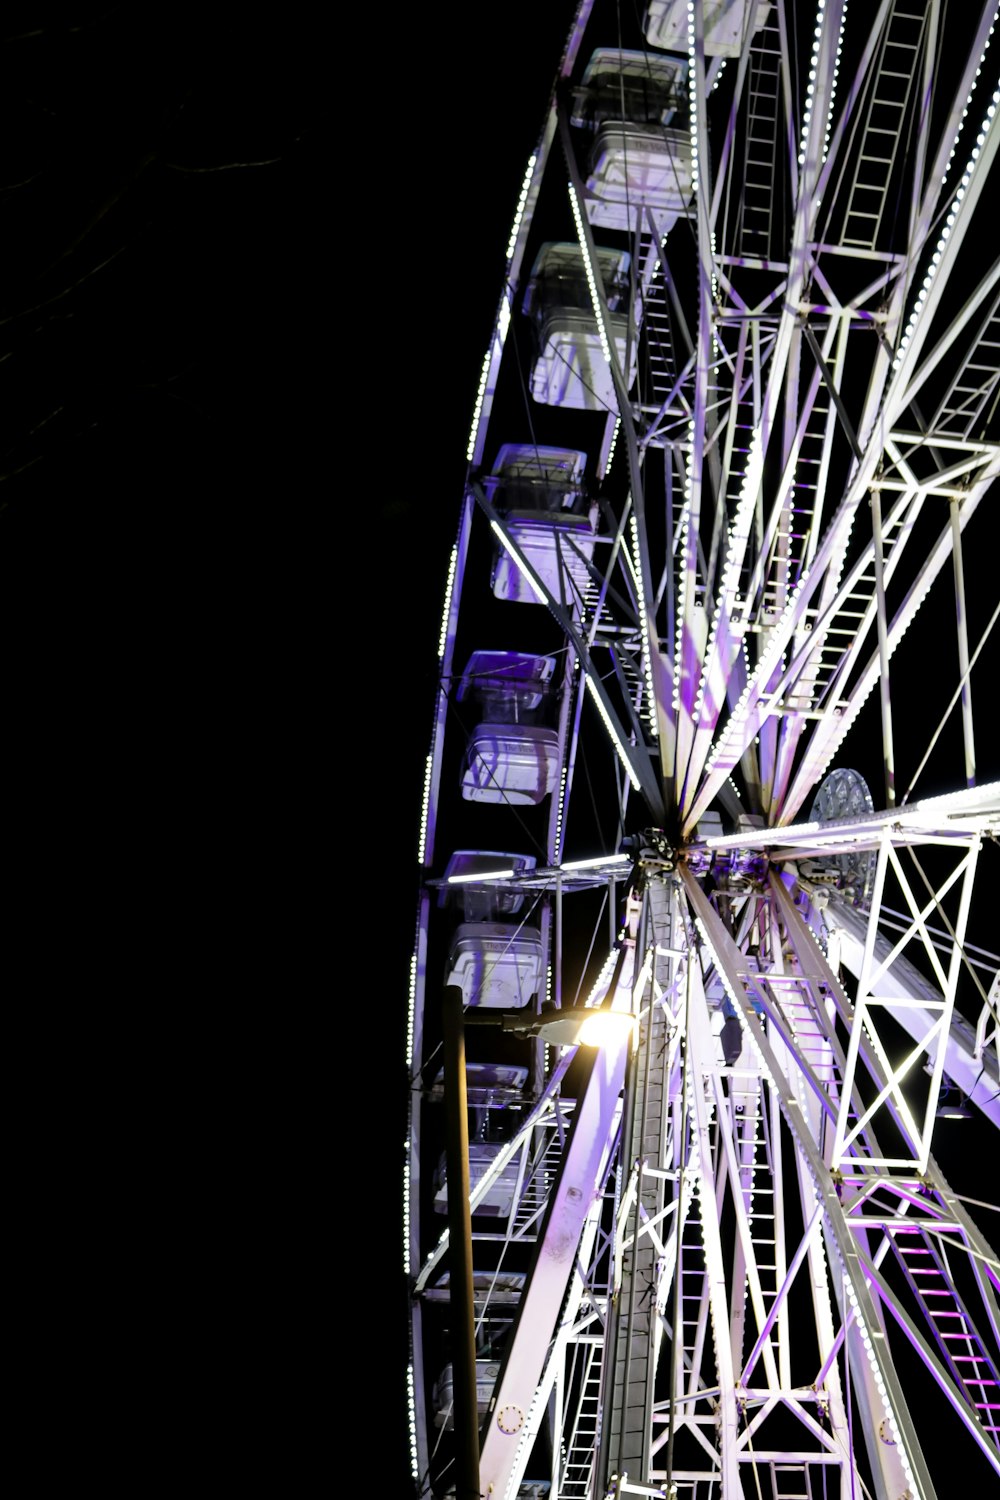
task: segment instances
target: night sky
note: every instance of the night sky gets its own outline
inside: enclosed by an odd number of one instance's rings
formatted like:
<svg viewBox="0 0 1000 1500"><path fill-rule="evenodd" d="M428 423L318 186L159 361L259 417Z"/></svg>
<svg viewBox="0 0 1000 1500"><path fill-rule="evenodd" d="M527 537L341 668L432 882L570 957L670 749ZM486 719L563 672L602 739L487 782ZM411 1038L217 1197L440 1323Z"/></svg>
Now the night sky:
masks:
<svg viewBox="0 0 1000 1500"><path fill-rule="evenodd" d="M330 142L321 125L331 83L324 35L304 11L182 4L169 6L6 4L0 22L0 596L3 608L5 848L13 893L6 922L8 995L38 1031L18 1053L26 1130L8 1158L26 1197L10 1219L12 1253L24 1262L28 1335L19 1351L15 1425L33 1433L38 1482L58 1463L144 1492L170 1477L231 1482L236 1470L280 1464L285 1481L303 1454L286 1433L320 1397L318 1381L301 1373L331 1312L317 1273L321 1176L304 1165L317 1138L315 1091L303 1084L303 1032L319 1026L330 983L318 980L321 880L314 858L330 803L319 774L321 700L330 694L331 508L357 506L357 487L330 449L361 384L334 310L350 271L332 261L337 238L366 239L359 213L331 224ZM306 1002L310 1019L286 1022Z"/></svg>
<svg viewBox="0 0 1000 1500"><path fill-rule="evenodd" d="M74 25L28 26L14 36L8 7L3 48L5 132L4 353L4 515L12 538L55 547L60 536L88 537L162 512L164 534L226 514L237 531L263 521L268 488L299 489L318 452L316 370L323 299L319 237L322 207L318 161L319 86L307 32L202 17L183 5L165 12L119 7L82 7ZM255 471L259 476L243 508L234 503ZM148 505L126 503L128 493L148 495Z"/></svg>
<svg viewBox="0 0 1000 1500"><path fill-rule="evenodd" d="M520 176L540 125L565 19L533 43L524 2L462 38L435 13L407 19L375 49L350 29L337 41L305 6L269 13L183 3L166 6L8 4L0 22L3 140L0 186L0 596L4 604L7 806L31 825L22 886L41 934L33 962L100 1000L60 1010L33 1113L73 1107L33 1172L57 1227L29 1243L28 1260L45 1264L45 1338L33 1337L30 1389L56 1399L48 1347L59 1340L59 1400L95 1390L94 1350L113 1358L114 1451L190 1477L190 1454L210 1447L213 1477L273 1463L285 1482L328 1422L323 1406L341 1376L384 1415L384 1442L351 1457L351 1473L403 1476L399 1199L402 1134L400 1007L416 889L412 849L446 549L461 493L466 435ZM379 970L393 1038L381 1051L356 1011L329 1059L331 954L340 1008ZM109 1466L109 1426L78 1422L76 1462ZM529 96L517 140L511 139L510 105ZM353 1122L349 1141L331 1127L330 1107Z"/></svg>
<svg viewBox="0 0 1000 1500"><path fill-rule="evenodd" d="M176 784L200 755L205 777L221 775L212 746L256 758L296 638L314 636L321 601L304 581L303 557L316 579L317 541L330 509L331 240L316 35L292 16L278 24L185 4L168 8L104 6L5 8L1 52L4 139L0 370L0 578L29 682L47 678L74 712L69 733L95 771L103 764L94 742L102 738L122 777ZM121 731L127 725L131 752L123 758Z"/></svg>

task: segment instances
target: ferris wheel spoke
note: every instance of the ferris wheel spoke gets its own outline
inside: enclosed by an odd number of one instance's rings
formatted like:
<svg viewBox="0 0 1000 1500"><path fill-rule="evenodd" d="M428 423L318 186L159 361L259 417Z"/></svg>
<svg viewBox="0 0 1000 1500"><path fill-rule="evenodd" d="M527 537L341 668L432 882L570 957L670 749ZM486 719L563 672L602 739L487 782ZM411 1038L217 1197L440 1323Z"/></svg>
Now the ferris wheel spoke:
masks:
<svg viewBox="0 0 1000 1500"><path fill-rule="evenodd" d="M663 758L676 757L683 730L677 711L678 700L676 670L660 650L655 623L655 607L652 595L653 571L646 526L643 470L632 406L616 342L611 333L608 306L598 266L597 249L592 227L580 206L585 197L585 186L571 138L565 98L559 104L559 123L570 181L571 201L580 244L588 270L588 280L603 349L613 379L628 469L636 551L636 579L640 593L639 609L646 682L656 734ZM631 336L645 313L644 301L658 260L648 256L643 262L643 283L637 290L633 281L629 327L625 356L628 369ZM655 818L662 822L666 814L662 795L646 773L645 763L640 771L641 790ZM637 757L644 757L641 733L632 739ZM607 703L599 704L607 723ZM631 262L634 274L637 257L634 253Z"/></svg>

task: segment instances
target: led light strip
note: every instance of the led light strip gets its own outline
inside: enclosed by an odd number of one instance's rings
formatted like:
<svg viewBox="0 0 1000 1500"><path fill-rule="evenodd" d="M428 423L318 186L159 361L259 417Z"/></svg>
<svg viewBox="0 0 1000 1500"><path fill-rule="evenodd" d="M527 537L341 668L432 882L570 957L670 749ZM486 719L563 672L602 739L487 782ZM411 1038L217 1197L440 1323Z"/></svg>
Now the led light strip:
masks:
<svg viewBox="0 0 1000 1500"><path fill-rule="evenodd" d="M621 420L620 415L616 417L605 468L605 474L610 473L616 447L617 441L621 426Z"/></svg>
<svg viewBox="0 0 1000 1500"><path fill-rule="evenodd" d="M410 1275L410 1162L411 1140L408 1132L404 1145L402 1221L403 1241L403 1266L405 1275ZM406 1052L406 1064L408 1076L412 1074L414 1031L414 1021L416 1002L417 956L416 952L411 956L408 1001ZM412 1395L411 1391L411 1448L414 1441L414 1431L412 1421Z"/></svg>
<svg viewBox="0 0 1000 1500"><path fill-rule="evenodd" d="M946 182L956 153L958 142L958 136L968 115L969 106L976 87L976 81L981 76L982 67L995 27L1000 8L994 11L993 23L990 27L989 31L962 114L955 140L951 149L944 173L941 180L943 186ZM989 116L991 111L987 110Z"/></svg>
<svg viewBox="0 0 1000 1500"><path fill-rule="evenodd" d="M915 1494L922 1493L912 1470L896 1417L888 1398L871 1337L866 1324L859 1310L858 1300L845 1269L845 1290L871 1370L873 1380L888 1423L894 1437L897 1457L909 1486Z"/></svg>
<svg viewBox="0 0 1000 1500"><path fill-rule="evenodd" d="M492 339L484 357L480 380L474 407L474 411L466 453L466 458L470 463L474 458L479 426L493 354L494 340Z"/></svg>
<svg viewBox="0 0 1000 1500"><path fill-rule="evenodd" d="M737 544L741 544L741 556L746 543L754 502L763 468L763 457L760 446L759 431L755 428L752 435L742 482L740 497L732 525L728 530L728 542L727 555L715 613L713 618L694 710L695 722L699 719L712 662L719 622L724 604L739 603L738 588L739 563L737 559Z"/></svg>
<svg viewBox="0 0 1000 1500"><path fill-rule="evenodd" d="M502 353L511 318L511 312L506 287L498 312L496 328L484 358L466 453L467 462L472 462L474 458L480 423L489 375L494 355ZM508 268L515 251L518 236L537 159L534 154L529 158L515 213L506 252Z"/></svg>
<svg viewBox="0 0 1000 1500"><path fill-rule="evenodd" d="M411 1362L407 1367L407 1394L411 1473L414 1480L419 1480L419 1475L417 1457L416 1434L415 1401L413 1367Z"/></svg>
<svg viewBox="0 0 1000 1500"><path fill-rule="evenodd" d="M403 1230L403 1250L404 1274L410 1275L410 1267L409 1238L410 1230L410 1175L409 1156L411 1143L408 1137L404 1142L404 1151L406 1159L404 1166L403 1181L403 1202L402 1206Z"/></svg>
<svg viewBox="0 0 1000 1500"><path fill-rule="evenodd" d="M994 121L1000 96L1000 89L995 89L959 186L956 191L935 250L892 364L893 372L898 369L917 325L931 285L941 263L943 247L950 236L956 220L959 207L969 185L973 171Z"/></svg>
<svg viewBox="0 0 1000 1500"><path fill-rule="evenodd" d="M610 368L612 361L610 347L607 340L593 268L586 250L586 240L583 222L574 186L569 184L570 201L579 239L598 332L605 360Z"/></svg>
<svg viewBox="0 0 1000 1500"><path fill-rule="evenodd" d="M416 1000L417 958L416 952L411 956L410 967L410 977L408 1003L408 1013L406 1051L406 1057L407 1069L411 1067L413 1058L414 1023Z"/></svg>
<svg viewBox="0 0 1000 1500"><path fill-rule="evenodd" d="M807 140L810 128L823 27L822 23L826 0L818 0L817 18L806 92L806 101L800 138L799 165L804 166ZM846 0L842 11L835 56L834 70L827 113L822 156L823 163L827 160L830 134L830 124L842 49L843 30L847 11Z"/></svg>
<svg viewBox="0 0 1000 1500"><path fill-rule="evenodd" d="M537 160L537 156L533 153L529 158L527 165L506 251L506 258L509 263L515 252L517 237L520 227Z"/></svg>
<svg viewBox="0 0 1000 1500"><path fill-rule="evenodd" d="M688 53L689 129L691 154L692 194L697 197L699 187L699 163L697 133L697 93L695 31L695 8L692 0L688 0Z"/></svg>
<svg viewBox="0 0 1000 1500"><path fill-rule="evenodd" d="M562 846L563 824L565 809L565 799L568 771L568 767L564 761L561 771L560 782L557 803L556 826L553 847L553 856L556 863L560 860Z"/></svg>
<svg viewBox="0 0 1000 1500"><path fill-rule="evenodd" d="M835 54L833 77L831 82L830 95L824 138L822 158L823 163L827 161L829 145L831 125L842 51L844 27L847 11L847 0L844 0Z"/></svg>
<svg viewBox="0 0 1000 1500"><path fill-rule="evenodd" d="M720 301L719 283L716 269L717 261L716 257L717 251L715 230L713 226L710 231L710 247L712 260L711 275L711 299L713 308L718 309ZM713 323L712 338L713 350L716 355L720 355L722 347L718 335L718 322Z"/></svg>
<svg viewBox="0 0 1000 1500"><path fill-rule="evenodd" d="M614 727L592 678L588 674L585 679L592 696L634 790L641 791L641 784L633 768L630 760Z"/></svg>
<svg viewBox="0 0 1000 1500"><path fill-rule="evenodd" d="M548 599L534 579L526 562L495 520L491 522L492 528L499 538L502 545L512 558L531 587L537 598L542 604L548 604Z"/></svg>
<svg viewBox="0 0 1000 1500"><path fill-rule="evenodd" d="M457 547L452 547L447 575L441 627L438 646L438 662L442 661L445 652L454 581L457 565Z"/></svg>
<svg viewBox="0 0 1000 1500"><path fill-rule="evenodd" d="M562 872L584 870L613 863L629 864L630 856L623 854L617 855L604 855L568 862L561 866Z"/></svg>
<svg viewBox="0 0 1000 1500"><path fill-rule="evenodd" d="M672 698L672 706L678 714L680 709L680 688L682 673L688 586L687 550L692 508L692 477L694 434L694 419L688 423L688 454L685 470L684 498L680 550L681 563L677 623L674 652L675 664Z"/></svg>
<svg viewBox="0 0 1000 1500"><path fill-rule="evenodd" d="M637 584L641 630L641 646L643 675L646 687L647 699L645 718L653 739L658 739L658 728L655 697L651 661L651 650L648 625L645 608L645 594L639 545L638 528L634 511L630 517L630 526L633 558Z"/></svg>
<svg viewBox="0 0 1000 1500"><path fill-rule="evenodd" d="M564 757L562 768L556 812L556 822L552 857L554 862L558 863L562 852L564 831L565 807L568 773L568 763ZM574 654L571 671L574 680L580 670L580 659Z"/></svg>
<svg viewBox="0 0 1000 1500"><path fill-rule="evenodd" d="M618 957L618 952L617 948L612 948L608 954L585 1002L586 1006L591 1007L600 1003L606 996Z"/></svg>
<svg viewBox="0 0 1000 1500"><path fill-rule="evenodd" d="M426 839L433 766L433 755L429 752L426 760L419 835L417 859L419 865L423 866L426 850Z"/></svg>

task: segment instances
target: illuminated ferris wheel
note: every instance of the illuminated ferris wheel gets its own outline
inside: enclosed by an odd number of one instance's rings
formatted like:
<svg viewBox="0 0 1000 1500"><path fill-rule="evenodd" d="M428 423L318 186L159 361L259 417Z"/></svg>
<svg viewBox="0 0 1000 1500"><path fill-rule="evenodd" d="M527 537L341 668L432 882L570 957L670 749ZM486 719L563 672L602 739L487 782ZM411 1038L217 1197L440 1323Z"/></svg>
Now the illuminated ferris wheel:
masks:
<svg viewBox="0 0 1000 1500"><path fill-rule="evenodd" d="M993 482L1000 467L1000 265L989 200L998 187L996 6L931 0L651 0L641 11L585 0L576 10L511 228L504 284L478 390L445 597L418 853L421 880L409 996L405 1257L411 1307L408 1382L414 1494L520 1500L594 1500L631 1494L701 1500L927 1500L1000 1488L1000 1262L989 1241L998 1182L1000 958L991 922L1000 798L996 723L1000 562ZM597 1048L576 1039L584 1010L612 1019L612 1040Z"/></svg>

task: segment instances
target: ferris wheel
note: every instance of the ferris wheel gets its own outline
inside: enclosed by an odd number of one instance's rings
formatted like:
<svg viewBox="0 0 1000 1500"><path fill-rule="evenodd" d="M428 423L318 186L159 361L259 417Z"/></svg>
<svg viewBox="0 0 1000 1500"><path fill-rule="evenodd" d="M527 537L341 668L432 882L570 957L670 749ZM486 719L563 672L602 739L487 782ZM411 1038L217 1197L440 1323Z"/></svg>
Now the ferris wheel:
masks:
<svg viewBox="0 0 1000 1500"><path fill-rule="evenodd" d="M584 0L566 18L567 38L512 220L501 293L476 396L443 602L418 843L419 889L408 999L404 1256L410 1303L407 1387L413 1494L501 1500L594 1500L630 1494L700 1500L917 1500L1000 1491L1000 1259L997 1254L1000 962L990 899L997 885L1000 560L993 483L1000 468L1000 261L989 202L997 187L998 7L924 0L651 0L628 17L608 0ZM580 1027L605 1020L611 1039L591 1047Z"/></svg>

